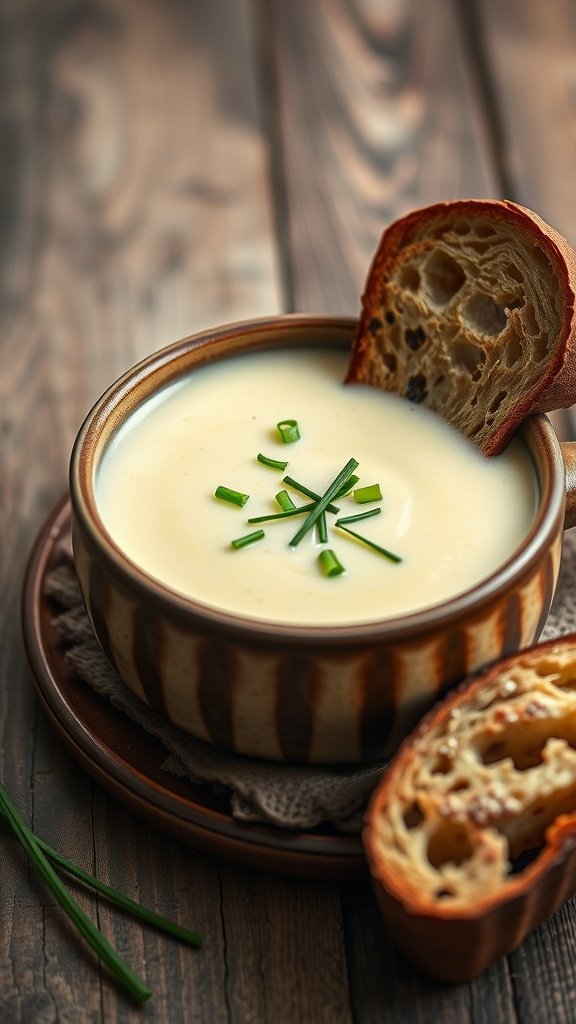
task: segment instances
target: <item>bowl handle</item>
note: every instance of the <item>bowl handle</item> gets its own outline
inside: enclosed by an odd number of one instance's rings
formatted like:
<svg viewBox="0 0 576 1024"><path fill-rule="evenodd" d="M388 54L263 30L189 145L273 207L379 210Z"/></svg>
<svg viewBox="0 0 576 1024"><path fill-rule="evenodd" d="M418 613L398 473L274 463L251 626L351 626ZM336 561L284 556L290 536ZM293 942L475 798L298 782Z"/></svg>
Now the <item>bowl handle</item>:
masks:
<svg viewBox="0 0 576 1024"><path fill-rule="evenodd" d="M564 529L568 529L576 526L576 442L572 441L567 441L560 444L565 467L566 493L566 499Z"/></svg>

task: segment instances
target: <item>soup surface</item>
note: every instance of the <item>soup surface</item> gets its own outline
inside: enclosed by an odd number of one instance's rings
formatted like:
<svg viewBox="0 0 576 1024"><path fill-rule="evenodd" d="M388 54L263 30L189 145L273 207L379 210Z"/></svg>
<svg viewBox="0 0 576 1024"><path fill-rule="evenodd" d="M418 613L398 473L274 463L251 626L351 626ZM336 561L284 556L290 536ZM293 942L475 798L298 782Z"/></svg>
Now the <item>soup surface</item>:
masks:
<svg viewBox="0 0 576 1024"><path fill-rule="evenodd" d="M146 402L119 430L102 458L95 484L99 513L112 538L134 563L166 585L209 606L263 620L287 624L349 624L393 617L444 601L482 580L512 555L532 524L537 505L537 486L532 461L518 438L501 457L486 459L468 441L428 410L372 388L342 384L348 360L347 352L295 349L239 356L197 369ZM281 481L287 474L322 495L350 458L358 460L358 487L379 483L383 501L359 505L351 495L338 500L340 518L378 507L380 514L348 527L402 558L396 564L333 525L338 517L327 512L328 542L321 545L313 528L296 547L289 546L304 517L251 525L248 518L280 512L274 495L286 488L297 505L311 501ZM326 546L334 552L346 571L335 577L324 577L317 556ZM285 418L297 419L302 438L284 445L275 425ZM219 484L251 496L242 508L213 496ZM230 542L257 529L265 530L264 539L237 550ZM255 457L259 454L289 463L284 472L260 464Z"/></svg>

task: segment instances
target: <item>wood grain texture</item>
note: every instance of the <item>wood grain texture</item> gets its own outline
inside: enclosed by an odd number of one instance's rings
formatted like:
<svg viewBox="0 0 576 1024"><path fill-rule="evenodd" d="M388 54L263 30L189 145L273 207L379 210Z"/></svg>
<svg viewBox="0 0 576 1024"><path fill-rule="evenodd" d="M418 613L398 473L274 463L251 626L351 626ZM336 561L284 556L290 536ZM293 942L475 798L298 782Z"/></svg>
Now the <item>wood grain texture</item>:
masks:
<svg viewBox="0 0 576 1024"><path fill-rule="evenodd" d="M181 947L82 893L80 901L134 968L145 975L155 994L149 1020L227 1019L225 931L220 907L221 865L178 846L131 817L97 791L60 748L37 711L19 640L18 603L24 562L39 521L65 486L68 456L74 434L89 405L114 377L150 350L209 324L272 312L280 306L266 159L255 83L248 4L232 2L213 7L180 3L26 3L2 5L2 44L0 262L2 372L0 386L2 428L0 517L3 573L0 607L2 778L25 815L44 838L87 868L135 897L192 924L205 935L209 957ZM41 885L34 880L14 845L8 842L0 874L2 929L0 964L0 1017L3 1021L140 1019L73 933Z"/></svg>
<svg viewBox="0 0 576 1024"><path fill-rule="evenodd" d="M502 135L503 155L515 200L535 210L574 245L576 241L576 211L573 200L573 168L576 155L576 135L573 128L576 111L576 74L574 62L574 48L576 44L576 10L571 0L555 0L547 5L534 0L510 0L506 3L487 0L478 4L478 44L482 46L498 104Z"/></svg>
<svg viewBox="0 0 576 1024"><path fill-rule="evenodd" d="M310 6L303 0L285 4L273 3L274 54L282 150L288 242L293 270L293 302L296 309L356 313L365 275L381 232L390 220L414 207L442 199L498 195L498 184L487 156L486 125L452 3L436 0L425 18L416 0L401 3L396 0L325 0Z"/></svg>
<svg viewBox="0 0 576 1024"><path fill-rule="evenodd" d="M69 449L82 417L107 384L147 352L207 325L289 309L354 313L369 261L385 223L410 207L460 195L499 195L508 179L515 194L576 239L570 185L573 12L568 2L477 2L471 22L456 0L317 0L212 0L0 0L0 778L40 836L111 885L204 934L204 949L191 950L139 924L72 884L82 905L155 992L144 1013L133 1008L77 938L10 838L0 836L0 1019L3 1024L131 1024L145 1019L153 1024L268 1024L370 1024L374 1022L568 1024L574 1020L574 906L569 904L515 953L472 984L454 989L426 981L400 959L381 925L369 886L311 883L250 871L191 850L135 818L90 781L69 757L37 707L20 640L19 597L26 557L42 519L65 488ZM508 149L504 160L497 149L504 132ZM471 26L482 26L481 47Z"/></svg>
<svg viewBox="0 0 576 1024"><path fill-rule="evenodd" d="M573 169L576 156L576 135L574 128L576 113L576 74L574 62L574 48L576 44L576 9L570 0L560 0L544 5L535 0L516 0L503 4L495 0L477 4L477 13L473 20L476 27L476 45L489 78L491 95L498 98L498 132L501 148L501 159L511 198L536 211L576 246L576 211L573 200ZM565 437L576 438L576 410L572 409L559 415L558 425Z"/></svg>

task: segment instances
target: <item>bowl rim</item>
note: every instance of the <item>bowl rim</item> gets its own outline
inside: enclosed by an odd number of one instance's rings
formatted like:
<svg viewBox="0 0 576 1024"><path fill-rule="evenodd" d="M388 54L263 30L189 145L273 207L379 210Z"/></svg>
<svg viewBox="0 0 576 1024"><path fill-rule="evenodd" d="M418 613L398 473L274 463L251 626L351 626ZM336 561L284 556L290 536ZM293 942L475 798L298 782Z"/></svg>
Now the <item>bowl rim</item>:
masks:
<svg viewBox="0 0 576 1024"><path fill-rule="evenodd" d="M251 351L302 345L351 345L358 322L356 318L334 315L291 313L238 321L193 333L147 355L114 381L89 410L74 440L69 467L69 484L75 535L79 529L90 550L102 558L108 571L124 589L161 608L167 616L206 632L224 631L246 642L331 647L370 642L388 643L442 631L463 617L480 617L485 606L512 589L534 570L543 553L563 530L565 498L565 470L560 445L552 425L544 414L531 415L519 429L534 462L541 498L532 526L515 552L495 571L475 585L442 602L402 615L346 625L316 625L281 623L220 610L170 588L134 563L112 539L99 515L94 494L93 481L98 460L112 434L142 400L188 369L191 351L201 355L198 366L238 353L238 342L247 339Z"/></svg>

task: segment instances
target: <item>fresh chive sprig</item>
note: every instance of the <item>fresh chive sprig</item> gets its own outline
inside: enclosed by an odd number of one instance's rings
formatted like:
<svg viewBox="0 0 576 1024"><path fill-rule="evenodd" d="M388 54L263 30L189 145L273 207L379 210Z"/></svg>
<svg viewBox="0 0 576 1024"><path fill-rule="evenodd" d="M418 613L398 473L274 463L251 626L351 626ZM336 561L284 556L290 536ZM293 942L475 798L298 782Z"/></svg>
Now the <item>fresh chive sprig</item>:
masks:
<svg viewBox="0 0 576 1024"><path fill-rule="evenodd" d="M368 519L381 514L381 508L377 507L366 511L343 517L339 517L336 521L336 526L352 523Z"/></svg>
<svg viewBox="0 0 576 1024"><path fill-rule="evenodd" d="M303 514L309 513L315 507L315 503L311 502L301 506L296 506L291 509L278 513L273 513L265 514L260 516L252 517L247 520L248 524L253 524L283 520L288 519Z"/></svg>
<svg viewBox="0 0 576 1024"><path fill-rule="evenodd" d="M315 502L320 501L321 495L300 483L290 476L285 476L282 482L287 484L297 491L312 499ZM331 503L325 510L337 515L340 510L339 508Z"/></svg>
<svg viewBox="0 0 576 1024"><path fill-rule="evenodd" d="M352 474L346 482L340 489L335 496L336 500L346 496L351 492L355 485L359 480L359 476Z"/></svg>
<svg viewBox="0 0 576 1024"><path fill-rule="evenodd" d="M378 553L379 553L394 563L402 563L402 558L394 553L370 540L345 525L342 525L342 521L337 521L336 526L346 534L351 536Z"/></svg>
<svg viewBox="0 0 576 1024"><path fill-rule="evenodd" d="M290 547L296 547L304 537L315 524L321 515L326 511L332 500L339 490L347 481L359 464L357 460L352 457L339 473L310 512L305 521L290 542Z"/></svg>
<svg viewBox="0 0 576 1024"><path fill-rule="evenodd" d="M324 512L317 518L316 526L318 541L321 545L327 543L328 537L328 531L326 517L326 513Z"/></svg>
<svg viewBox="0 0 576 1024"><path fill-rule="evenodd" d="M28 827L13 804L4 788L0 784L0 810L32 862L52 892L55 898L80 933L106 966L110 972L136 1002L141 1005L151 996L152 992L123 960L74 899L53 868L34 834Z"/></svg>
<svg viewBox="0 0 576 1024"><path fill-rule="evenodd" d="M71 861L34 834L36 842L41 850L51 863L58 866L115 905L150 925L194 947L201 947L203 939L200 934L167 919L126 896L122 893L107 885ZM5 812L3 804L0 803L0 821L10 828L10 822Z"/></svg>

